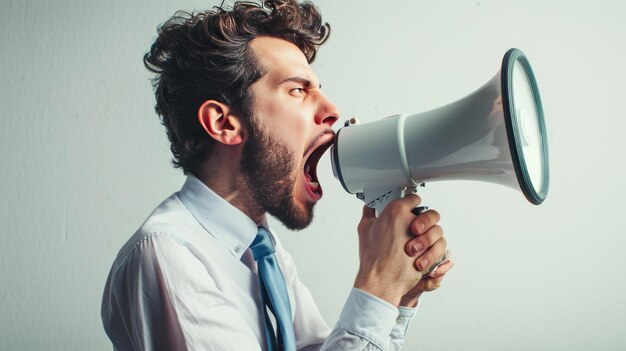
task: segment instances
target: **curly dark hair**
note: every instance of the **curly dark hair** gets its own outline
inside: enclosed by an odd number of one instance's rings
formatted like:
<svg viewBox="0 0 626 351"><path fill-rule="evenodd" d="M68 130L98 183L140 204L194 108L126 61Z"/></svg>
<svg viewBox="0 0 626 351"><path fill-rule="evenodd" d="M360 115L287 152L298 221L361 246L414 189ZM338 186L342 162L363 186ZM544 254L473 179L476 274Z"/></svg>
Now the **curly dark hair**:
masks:
<svg viewBox="0 0 626 351"><path fill-rule="evenodd" d="M207 100L215 100L225 103L248 119L252 104L248 92L250 86L262 77L264 73L248 44L252 39L262 36L269 36L284 39L298 46L310 63L314 61L318 47L325 42L330 33L330 25L321 21L321 14L311 2L300 3L296 0L267 0L260 4L237 1L229 11L220 6L200 13L177 12L158 28L158 37L144 57L144 63L148 70L156 74L153 83L156 100L155 109L165 127L170 141L174 167L181 168L185 174L195 173L209 154L214 140L208 136L199 123L197 116L199 107ZM249 121L243 121L244 125L249 127Z"/></svg>

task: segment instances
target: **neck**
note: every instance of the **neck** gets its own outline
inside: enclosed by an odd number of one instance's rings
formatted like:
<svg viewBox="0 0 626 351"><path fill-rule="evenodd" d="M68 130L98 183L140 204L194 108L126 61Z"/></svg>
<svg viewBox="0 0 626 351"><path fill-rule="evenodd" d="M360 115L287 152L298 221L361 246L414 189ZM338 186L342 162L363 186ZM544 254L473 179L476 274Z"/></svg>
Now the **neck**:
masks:
<svg viewBox="0 0 626 351"><path fill-rule="evenodd" d="M240 158L236 155L224 155L222 158L217 155L205 161L194 174L197 178L218 195L244 213L256 223L260 223L264 219L265 212L257 203L243 175L240 170Z"/></svg>

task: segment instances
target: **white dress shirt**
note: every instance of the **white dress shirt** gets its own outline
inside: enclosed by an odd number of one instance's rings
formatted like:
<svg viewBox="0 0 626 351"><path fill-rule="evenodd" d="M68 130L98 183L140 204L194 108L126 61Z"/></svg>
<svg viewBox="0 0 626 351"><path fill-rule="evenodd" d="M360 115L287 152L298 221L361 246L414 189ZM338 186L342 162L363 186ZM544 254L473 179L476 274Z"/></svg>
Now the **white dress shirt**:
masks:
<svg viewBox="0 0 626 351"><path fill-rule="evenodd" d="M249 247L257 233L257 224L235 207L220 197L193 176L189 176L181 190L162 202L122 248L114 261L104 290L101 313L104 327L116 350L265 350L263 306L259 291L256 265ZM286 281L292 308L293 322L298 350L397 350L401 348L406 331L415 311L410 308L398 308L355 287L349 295L335 328L331 331L323 320L309 291L298 278L294 261L272 232L277 259ZM263 226L269 229L265 220Z"/></svg>

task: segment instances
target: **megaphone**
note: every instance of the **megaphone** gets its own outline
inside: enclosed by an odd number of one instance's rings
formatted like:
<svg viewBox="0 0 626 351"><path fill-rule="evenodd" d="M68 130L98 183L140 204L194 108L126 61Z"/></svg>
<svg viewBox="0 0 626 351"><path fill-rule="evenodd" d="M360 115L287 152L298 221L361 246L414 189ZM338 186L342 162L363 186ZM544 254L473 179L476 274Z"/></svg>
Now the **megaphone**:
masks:
<svg viewBox="0 0 626 351"><path fill-rule="evenodd" d="M338 130L331 152L333 173L347 192L354 194L379 213L391 201L413 191L426 182L444 180L474 180L499 184L520 190L532 204L539 205L546 199L549 186L549 168L547 136L542 105L537 83L529 61L521 50L513 48L506 52L502 61L501 70L483 86L471 94L455 102L427 112L410 115L396 115L373 122L360 124L353 119L346 122L345 126Z"/></svg>

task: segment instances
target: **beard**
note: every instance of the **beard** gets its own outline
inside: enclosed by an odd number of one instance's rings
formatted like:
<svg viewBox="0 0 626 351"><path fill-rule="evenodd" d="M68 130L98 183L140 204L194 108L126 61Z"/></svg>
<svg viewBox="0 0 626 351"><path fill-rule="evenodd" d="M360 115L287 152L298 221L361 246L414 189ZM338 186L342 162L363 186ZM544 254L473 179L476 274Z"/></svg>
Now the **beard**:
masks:
<svg viewBox="0 0 626 351"><path fill-rule="evenodd" d="M240 167L242 173L247 183L247 187L251 197L265 211L278 219L288 228L292 230L300 230L305 228L312 222L314 203L306 203L305 209L298 208L294 200L296 181L296 177L293 173L297 165L294 152L260 129L256 123L254 116L250 115L248 126L250 132L249 137L244 147Z"/></svg>

